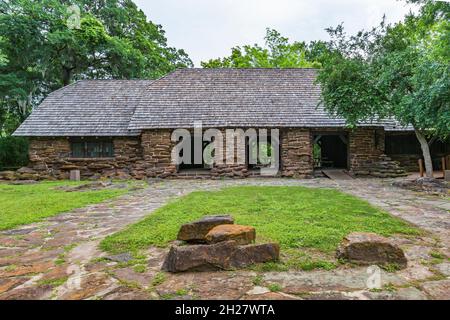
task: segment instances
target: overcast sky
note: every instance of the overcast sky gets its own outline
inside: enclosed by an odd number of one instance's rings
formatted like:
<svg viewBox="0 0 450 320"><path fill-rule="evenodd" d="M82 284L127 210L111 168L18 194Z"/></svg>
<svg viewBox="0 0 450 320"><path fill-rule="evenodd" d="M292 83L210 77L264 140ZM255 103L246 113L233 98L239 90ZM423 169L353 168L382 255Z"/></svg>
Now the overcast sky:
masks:
<svg viewBox="0 0 450 320"><path fill-rule="evenodd" d="M239 45L258 43L262 45L266 27L273 28L291 40L308 41L320 39L327 41L328 37L325 28L344 22L344 26L349 33L353 33L363 28L369 28L378 24L385 13L389 22L398 21L410 10L411 6L406 5L404 1L388 0L135 0L136 3L154 23L161 24L166 33L170 46L184 49L196 65L200 67L200 61L229 55L232 47Z"/></svg>

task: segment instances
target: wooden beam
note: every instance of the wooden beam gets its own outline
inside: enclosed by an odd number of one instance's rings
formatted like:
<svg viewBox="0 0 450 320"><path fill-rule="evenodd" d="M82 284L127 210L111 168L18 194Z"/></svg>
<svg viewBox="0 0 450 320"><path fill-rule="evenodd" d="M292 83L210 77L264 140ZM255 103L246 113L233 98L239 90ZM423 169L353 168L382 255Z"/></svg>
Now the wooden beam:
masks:
<svg viewBox="0 0 450 320"><path fill-rule="evenodd" d="M418 160L419 167L420 177L423 177L424 175L423 160L421 159Z"/></svg>
<svg viewBox="0 0 450 320"><path fill-rule="evenodd" d="M348 144L348 140L344 134L340 134L339 137L342 141L343 143L347 145Z"/></svg>

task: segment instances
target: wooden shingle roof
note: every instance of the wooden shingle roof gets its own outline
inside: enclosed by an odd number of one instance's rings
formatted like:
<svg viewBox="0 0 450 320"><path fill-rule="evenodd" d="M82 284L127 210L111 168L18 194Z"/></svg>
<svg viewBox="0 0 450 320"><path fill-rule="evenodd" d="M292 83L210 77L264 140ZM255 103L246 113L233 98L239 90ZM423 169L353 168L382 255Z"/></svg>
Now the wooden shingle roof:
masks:
<svg viewBox="0 0 450 320"><path fill-rule="evenodd" d="M147 80L82 80L53 92L39 105L13 134L17 136L120 136L139 135L139 131L133 130L128 130L128 125L143 91L144 93L153 81Z"/></svg>
<svg viewBox="0 0 450 320"><path fill-rule="evenodd" d="M202 121L204 127L344 127L346 121L329 115L322 107L318 107L320 96L320 87L314 83L317 70L306 69L182 69L175 71L156 81L142 80L100 80L80 81L52 93L44 101L16 131L14 135L29 136L113 136L138 135L142 129L163 128L191 128L196 121ZM378 126L395 126L394 121L376 122L365 125Z"/></svg>

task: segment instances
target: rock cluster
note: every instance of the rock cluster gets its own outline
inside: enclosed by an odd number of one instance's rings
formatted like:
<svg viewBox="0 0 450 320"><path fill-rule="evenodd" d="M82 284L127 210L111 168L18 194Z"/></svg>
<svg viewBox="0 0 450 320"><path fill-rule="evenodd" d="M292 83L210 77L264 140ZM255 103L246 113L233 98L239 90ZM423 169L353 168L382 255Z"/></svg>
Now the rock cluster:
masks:
<svg viewBox="0 0 450 320"><path fill-rule="evenodd" d="M16 171L4 171L0 172L0 180L6 180L10 181L17 180L36 180L40 179L40 176L38 172L30 168L26 167L22 167Z"/></svg>
<svg viewBox="0 0 450 320"><path fill-rule="evenodd" d="M209 231L215 227L221 225L234 224L234 220L231 216L227 215L217 215L215 216L207 216L199 220L186 224L182 225L177 236L177 240L189 242L205 242L205 238Z"/></svg>
<svg viewBox="0 0 450 320"><path fill-rule="evenodd" d="M397 181L393 182L393 185L398 187L415 191L424 192L435 194L450 195L450 182L445 181L432 178L422 177L424 178L412 179Z"/></svg>
<svg viewBox="0 0 450 320"><path fill-rule="evenodd" d="M392 243L386 238L374 233L354 232L346 236L337 250L336 254L336 258L345 260L349 262L361 265L395 265L400 268L406 268L407 264L407 260L402 249Z"/></svg>
<svg viewBox="0 0 450 320"><path fill-rule="evenodd" d="M235 225L232 217L228 215L220 215L216 216L207 216L199 220L184 225L180 228L177 239L180 241L185 241L188 245L173 245L170 250L161 269L171 272L196 271L227 270L245 267L252 264L279 260L279 245L275 243L257 244L252 244L255 240L256 233L254 228L249 226Z"/></svg>
<svg viewBox="0 0 450 320"><path fill-rule="evenodd" d="M359 175L368 175L373 177L382 178L391 178L404 177L408 175L408 174L400 165L399 161L394 161L386 155L384 154L379 156L377 160L371 162L356 172L355 173Z"/></svg>

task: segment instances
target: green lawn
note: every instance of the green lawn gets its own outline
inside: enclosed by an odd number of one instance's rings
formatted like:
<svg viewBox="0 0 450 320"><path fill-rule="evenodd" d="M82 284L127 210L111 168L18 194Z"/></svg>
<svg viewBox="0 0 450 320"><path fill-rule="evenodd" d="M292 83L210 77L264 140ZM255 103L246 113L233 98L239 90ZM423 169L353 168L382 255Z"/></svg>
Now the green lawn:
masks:
<svg viewBox="0 0 450 320"><path fill-rule="evenodd" d="M176 238L180 225L197 219L204 215L219 214L230 214L236 219L234 223L255 226L257 235L257 242L274 241L281 243L282 252L294 257L294 264L302 260L301 270L322 266L327 269L327 261L313 261L311 255L304 252L316 252L331 259L334 251L344 236L353 231L373 232L387 236L397 233L410 234L420 234L419 230L405 222L373 207L367 202L355 197L330 189L316 189L300 187L235 187L213 192L195 192L170 203L154 212L143 220L105 239L101 244L104 250L113 252L134 251L153 245L164 246Z"/></svg>
<svg viewBox="0 0 450 320"><path fill-rule="evenodd" d="M108 189L95 191L69 192L54 189L58 186L80 184L76 182L60 181L58 182L42 182L37 184L23 185L16 185L0 184L0 230L10 229L19 225L35 222L47 217L56 215L60 213L91 204L98 203L110 198L126 193L128 189Z"/></svg>

